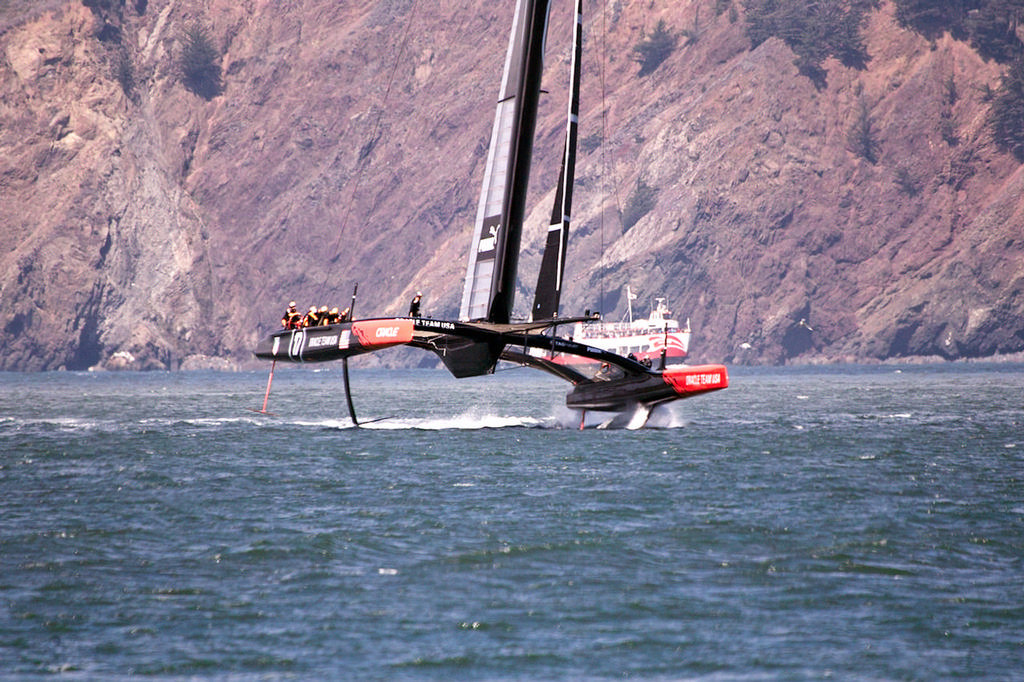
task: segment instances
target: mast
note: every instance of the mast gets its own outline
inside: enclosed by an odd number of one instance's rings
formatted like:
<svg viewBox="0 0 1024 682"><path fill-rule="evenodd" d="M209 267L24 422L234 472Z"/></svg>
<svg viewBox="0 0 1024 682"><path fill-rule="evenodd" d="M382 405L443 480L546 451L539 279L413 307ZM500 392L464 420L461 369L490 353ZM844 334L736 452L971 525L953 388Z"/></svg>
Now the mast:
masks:
<svg viewBox="0 0 1024 682"><path fill-rule="evenodd" d="M543 54L550 0L517 0L513 25L494 122L484 181L477 214L459 317L464 320L485 320L498 323L509 323L514 302L515 284L543 65Z"/></svg>
<svg viewBox="0 0 1024 682"><path fill-rule="evenodd" d="M556 196L548 231L532 309L532 320L551 319L558 315L565 263L571 210L577 148L579 105L582 53L582 0L577 0L573 33L573 47L570 80L570 93L566 123L565 142Z"/></svg>

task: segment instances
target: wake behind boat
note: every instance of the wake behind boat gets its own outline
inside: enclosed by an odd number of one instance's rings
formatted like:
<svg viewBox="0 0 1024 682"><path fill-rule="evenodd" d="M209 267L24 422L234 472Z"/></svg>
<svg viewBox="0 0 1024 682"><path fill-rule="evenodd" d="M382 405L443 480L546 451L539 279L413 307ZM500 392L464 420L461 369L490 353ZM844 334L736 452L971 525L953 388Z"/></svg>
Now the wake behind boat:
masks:
<svg viewBox="0 0 1024 682"><path fill-rule="evenodd" d="M422 319L412 310L410 316L337 321L324 325L281 329L259 342L254 352L258 358L298 363L343 360L346 395L352 420L358 424L349 388L347 358L403 344L435 352L455 378L492 374L499 359L550 372L574 385L566 398L566 405L583 413L589 410L629 413L628 426L641 427L656 405L728 387L727 369L722 365L651 367L633 357L579 339L558 337L556 331L568 324L593 323L593 316L559 317L559 309L569 230L576 155L582 44L582 0L576 0L569 104L566 120L564 152L553 211L539 273L530 321L513 321L512 312L543 65L550 0L517 0L468 262L459 320ZM272 368L263 407L265 413L273 375Z"/></svg>

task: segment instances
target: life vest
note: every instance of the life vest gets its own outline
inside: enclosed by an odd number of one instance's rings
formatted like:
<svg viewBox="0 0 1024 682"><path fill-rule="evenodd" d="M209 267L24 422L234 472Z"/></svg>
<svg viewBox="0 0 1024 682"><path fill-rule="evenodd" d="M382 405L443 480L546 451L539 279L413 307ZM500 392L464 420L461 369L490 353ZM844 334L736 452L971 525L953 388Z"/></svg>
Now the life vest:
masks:
<svg viewBox="0 0 1024 682"><path fill-rule="evenodd" d="M299 324L301 316L295 308L288 308L281 320L282 326L286 329L291 329L296 328Z"/></svg>

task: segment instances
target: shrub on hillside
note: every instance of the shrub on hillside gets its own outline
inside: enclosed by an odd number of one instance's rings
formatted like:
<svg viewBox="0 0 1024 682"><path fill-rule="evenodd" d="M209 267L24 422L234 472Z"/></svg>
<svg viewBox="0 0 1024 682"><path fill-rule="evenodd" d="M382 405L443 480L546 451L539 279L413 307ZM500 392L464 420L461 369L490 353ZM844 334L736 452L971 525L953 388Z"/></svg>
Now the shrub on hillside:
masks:
<svg viewBox="0 0 1024 682"><path fill-rule="evenodd" d="M897 168L894 181L901 192L911 197L917 196L920 192L920 188L919 184L909 169L902 166Z"/></svg>
<svg viewBox="0 0 1024 682"><path fill-rule="evenodd" d="M951 106L955 105L958 100L959 95L954 74L951 73L945 80L943 84L944 94L944 104Z"/></svg>
<svg viewBox="0 0 1024 682"><path fill-rule="evenodd" d="M640 179L634 192L627 201L622 213L622 219L623 231L628 230L653 209L657 202L658 190Z"/></svg>

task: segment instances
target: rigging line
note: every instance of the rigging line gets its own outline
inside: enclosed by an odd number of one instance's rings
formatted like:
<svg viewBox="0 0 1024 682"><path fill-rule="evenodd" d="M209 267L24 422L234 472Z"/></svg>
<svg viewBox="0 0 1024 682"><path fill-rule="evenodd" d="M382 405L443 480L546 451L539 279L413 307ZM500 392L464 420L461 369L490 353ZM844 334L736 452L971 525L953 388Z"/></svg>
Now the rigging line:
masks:
<svg viewBox="0 0 1024 682"><path fill-rule="evenodd" d="M607 188L608 169L607 106L607 95L606 70L608 50L607 3L603 3L601 12L602 36L602 49L599 62L599 73L601 88L601 169L602 184ZM602 197L599 207L600 259L598 263L599 291L598 310L604 311L604 275L606 268L604 264L605 250L605 214Z"/></svg>
<svg viewBox="0 0 1024 682"><path fill-rule="evenodd" d="M379 110L368 142L361 148L360 155L357 159L358 168L350 197L342 216L341 225L337 232L337 236L334 246L330 252L332 260L339 256L342 237L348 224L363 179L369 166L369 158L375 146L397 71L402 61L402 57L407 47L411 34L411 27L418 8L418 0L413 0L405 26L398 51L388 77L382 102ZM322 300L330 272L328 268L318 289L316 299Z"/></svg>
<svg viewBox="0 0 1024 682"><path fill-rule="evenodd" d="M608 127L607 79L609 59L608 50L607 7L602 7L601 15L603 28L602 35L602 57L600 65L602 108L601 124L602 128L602 152L601 156L602 170L602 180L606 189L610 184L611 190L607 192L613 201L619 220L619 235L624 234L622 219L623 213L623 204L620 187L621 183L617 177L614 160L610 160L610 147L613 143L609 136ZM603 204L600 214L600 232L601 256L598 264L599 276L599 309L604 312L605 296L605 277L607 266L605 259L606 237Z"/></svg>
<svg viewBox="0 0 1024 682"><path fill-rule="evenodd" d="M527 365L521 363L517 363L506 361L510 363L511 366L503 367L496 367L493 372L493 374L496 374L508 371L511 371L523 369L530 369Z"/></svg>

